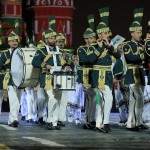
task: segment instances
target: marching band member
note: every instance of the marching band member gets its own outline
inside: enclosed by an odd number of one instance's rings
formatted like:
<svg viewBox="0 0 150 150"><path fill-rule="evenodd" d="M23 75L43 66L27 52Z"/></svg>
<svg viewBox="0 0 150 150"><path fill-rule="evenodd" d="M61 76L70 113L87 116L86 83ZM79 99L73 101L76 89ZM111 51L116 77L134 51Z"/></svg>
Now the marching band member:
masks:
<svg viewBox="0 0 150 150"><path fill-rule="evenodd" d="M58 125L61 126L65 126L65 123L64 123L66 120L66 111L68 96L68 92L70 91L65 90L67 91L62 91L62 95L61 100L59 107L58 121ZM65 68L63 70L65 71L66 68L68 72L69 70L71 71L70 63L69 61L70 59L68 55L67 56L67 51L64 49L66 41L66 39L62 33L58 33L58 35L56 37L56 45L59 47L61 54L63 58L66 62Z"/></svg>
<svg viewBox="0 0 150 150"><path fill-rule="evenodd" d="M149 127L150 127L150 21L148 21L148 32L147 32L144 46L145 54L145 65L146 75L145 77L146 81L146 85L144 89L144 107L142 116L144 124Z"/></svg>
<svg viewBox="0 0 150 150"><path fill-rule="evenodd" d="M110 28L109 30L108 23L109 9L108 7L104 7L104 8L99 9L101 20L102 22L99 23L97 27L97 34L99 38L97 41L98 45L96 53L97 55L97 59L95 60L93 60L94 65L93 66L92 77L93 87L95 87L97 91L96 96L96 126L95 130L98 131L102 132L107 133L111 131L109 124L109 119L112 106L113 98L112 93L113 83L113 79L111 67L112 63L112 57L119 58L120 58L121 55L120 54L109 42L109 34Z"/></svg>
<svg viewBox="0 0 150 150"><path fill-rule="evenodd" d="M61 127L57 125L58 121L58 117L59 111L58 113L59 107L59 103L61 99L61 91L55 90L53 90L52 80L53 76L52 75L54 71L60 71L62 67L64 64L64 60L60 56L59 48L55 46L56 42L56 32L49 28L45 33L45 37L47 45L43 48L38 50L37 51L33 59L32 64L35 67L43 69L40 77L40 87L44 88L45 91L48 96L48 110L47 123L47 127L50 131L51 130L55 129L60 131Z"/></svg>
<svg viewBox="0 0 150 150"><path fill-rule="evenodd" d="M47 103L48 97L45 93L44 89L39 86L38 85L37 94L37 104L38 112L37 110L39 120L37 121L41 124L45 124L46 123L47 113ZM40 40L37 45L37 49L41 49L44 48L45 44L46 45L44 41ZM45 33L46 32L41 33L44 35Z"/></svg>
<svg viewBox="0 0 150 150"><path fill-rule="evenodd" d="M90 62L92 59L92 55L91 55L95 49L95 47L91 45L94 43L95 43L95 32L93 32L94 26L94 17L93 15L89 15L88 17L89 25L91 28L87 28L83 35L84 39L86 43L86 45L80 46L77 51L77 54L79 58L79 64L81 67L82 68L78 70L77 82L80 84L82 83L85 89L85 122L83 126L84 129L94 129L95 125L95 110L96 106L95 99L95 94L94 90L91 85L91 79L92 63Z"/></svg>
<svg viewBox="0 0 150 150"><path fill-rule="evenodd" d="M139 131L139 127L142 123L142 119L143 101L143 91L145 83L145 78L142 61L144 60L144 51L143 45L142 45L139 43L141 39L142 34L142 30L141 21L143 14L143 9L141 8L134 10L134 16L135 20L131 25L129 29L129 30L131 33L131 37L132 37L131 41L126 42L123 47L124 54L126 61L128 70L127 71L125 78L125 84L128 84L130 89L129 106L129 114L126 126L127 129L133 131Z"/></svg>
<svg viewBox="0 0 150 150"><path fill-rule="evenodd" d="M127 66L125 61L124 54L122 50L122 45L120 44L121 45L117 46L121 48L118 48L118 52L119 50L121 54L121 58L116 60L116 62L115 62L113 67L114 83L114 93L116 104L116 106L119 110L120 123L123 124L121 123L125 124L127 122L128 114L128 108L129 94L129 90L128 86L124 84L124 78L127 70Z"/></svg>
<svg viewBox="0 0 150 150"><path fill-rule="evenodd" d="M18 93L18 89L13 85L11 76L10 75L10 59L13 51L17 46L18 48L19 42L20 40L18 35L17 35L12 31L8 36L8 43L10 47L9 49L3 51L1 55L0 64L0 70L2 70L4 66L5 73L6 71L5 76L3 82L3 88L4 90L8 90L9 103L10 109L9 117L8 121L8 125L9 125L13 127L18 127L18 118L19 108L20 106L18 97L20 93Z"/></svg>

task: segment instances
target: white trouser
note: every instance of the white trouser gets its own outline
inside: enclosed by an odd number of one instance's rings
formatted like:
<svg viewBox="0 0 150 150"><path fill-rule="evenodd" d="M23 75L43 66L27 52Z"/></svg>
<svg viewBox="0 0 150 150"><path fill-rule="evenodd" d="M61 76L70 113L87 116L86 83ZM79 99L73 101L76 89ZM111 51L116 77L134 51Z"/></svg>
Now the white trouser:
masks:
<svg viewBox="0 0 150 150"><path fill-rule="evenodd" d="M0 89L0 115L1 113L2 106L3 96L3 90Z"/></svg>
<svg viewBox="0 0 150 150"><path fill-rule="evenodd" d="M26 97L28 112L28 114L26 116L26 120L33 119L35 122L37 119L37 109L36 96L37 98L36 91L32 88L28 89L26 89L26 94L27 92Z"/></svg>
<svg viewBox="0 0 150 150"><path fill-rule="evenodd" d="M28 113L27 103L26 96L26 91L24 90L22 90L21 95L21 114L22 116L26 116Z"/></svg>
<svg viewBox="0 0 150 150"><path fill-rule="evenodd" d="M150 101L148 104L147 102L144 106L143 115L142 113L143 122L146 123L150 123Z"/></svg>
<svg viewBox="0 0 150 150"><path fill-rule="evenodd" d="M127 122L127 128L132 128L136 126L138 126L142 123L142 119L143 103L143 86L135 84L130 84L129 89L130 87L130 91L129 106L129 114Z"/></svg>
<svg viewBox="0 0 150 150"><path fill-rule="evenodd" d="M50 89L51 90L46 90L46 92L49 98L48 101L48 114L47 121L48 123L52 122L53 126L57 126L59 111L58 113L59 109L59 104L61 100L62 91Z"/></svg>
<svg viewBox="0 0 150 150"><path fill-rule="evenodd" d="M79 108L72 106L67 106L67 116L69 117L73 117L74 120L80 120L81 118L81 108Z"/></svg>
<svg viewBox="0 0 150 150"><path fill-rule="evenodd" d="M95 97L95 93L93 88L90 88L86 89L85 95L86 93L85 100L85 123L95 121L95 117L96 105Z"/></svg>
<svg viewBox="0 0 150 150"><path fill-rule="evenodd" d="M10 111L9 115L8 124L12 123L14 120L18 121L18 115L20 106L19 101L20 96L21 92L21 90L18 90L15 86L9 85L8 88L8 93L9 101Z"/></svg>
<svg viewBox="0 0 150 150"><path fill-rule="evenodd" d="M144 89L144 102L148 101L148 102L144 104L143 112L142 117L144 123L145 123L149 122L150 124L150 85L146 85Z"/></svg>
<svg viewBox="0 0 150 150"><path fill-rule="evenodd" d="M109 124L109 119L112 106L113 98L112 94L112 90L108 87L110 86L105 85L105 89L103 90L98 89L98 91L100 95L101 99L100 97L100 100L98 104L96 104L96 127L100 128L103 127L104 124Z"/></svg>
<svg viewBox="0 0 150 150"><path fill-rule="evenodd" d="M62 91L61 102L60 100L59 106L58 117L58 121L63 121L61 122L66 121L66 110L68 97L69 91Z"/></svg>
<svg viewBox="0 0 150 150"><path fill-rule="evenodd" d="M123 105L119 107L119 111L120 121L123 121L121 122L127 121L128 113L127 114L127 109L128 109L126 105L123 104ZM118 83L118 88L114 90L116 104L119 104L120 101L124 99L123 95L120 89L120 85Z"/></svg>
<svg viewBox="0 0 150 150"><path fill-rule="evenodd" d="M44 118L48 117L47 116L47 104L48 98L43 88L38 88L37 93L37 100L38 112L38 116L39 118L43 118L46 122L46 120Z"/></svg>
<svg viewBox="0 0 150 150"><path fill-rule="evenodd" d="M69 103L73 105L67 106L67 116L74 116L72 117L76 120L77 119L81 119L81 108L85 107L84 106L84 103L85 97L83 89L83 85L81 84L76 83L76 90L74 91L69 91L68 102ZM78 107L73 106L75 105Z"/></svg>

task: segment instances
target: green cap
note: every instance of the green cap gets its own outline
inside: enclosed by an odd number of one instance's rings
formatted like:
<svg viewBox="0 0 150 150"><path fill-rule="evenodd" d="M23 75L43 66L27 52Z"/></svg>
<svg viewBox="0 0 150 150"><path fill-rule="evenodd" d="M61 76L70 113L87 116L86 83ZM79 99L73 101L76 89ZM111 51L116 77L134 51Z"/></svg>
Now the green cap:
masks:
<svg viewBox="0 0 150 150"><path fill-rule="evenodd" d="M9 41L13 40L18 39L18 41L20 41L19 37L13 30L8 36L8 41Z"/></svg>
<svg viewBox="0 0 150 150"><path fill-rule="evenodd" d="M51 16L49 19L49 28L50 28L54 31L56 31L56 21L55 16Z"/></svg>
<svg viewBox="0 0 150 150"><path fill-rule="evenodd" d="M108 23L109 11L109 7L102 7L104 8L100 8L99 11L100 17L102 22L104 22L108 27Z"/></svg>
<svg viewBox="0 0 150 150"><path fill-rule="evenodd" d="M83 32L83 37L86 38L92 37L96 35L94 31L94 15L90 14L92 15L90 15L87 17L89 25L89 29L88 27L84 33Z"/></svg>
<svg viewBox="0 0 150 150"><path fill-rule="evenodd" d="M61 33L58 33L56 37L56 40L66 40L65 36Z"/></svg>
<svg viewBox="0 0 150 150"><path fill-rule="evenodd" d="M92 14L87 17L88 18L89 28L91 28L94 32L94 15Z"/></svg>
<svg viewBox="0 0 150 150"><path fill-rule="evenodd" d="M92 32L94 31L90 28L87 28L83 35L84 38L89 38L95 36L95 32Z"/></svg>
<svg viewBox="0 0 150 150"><path fill-rule="evenodd" d="M142 30L141 22L143 15L143 8L136 8L138 9L134 9L134 21L131 25L129 29L130 33L131 32Z"/></svg>
<svg viewBox="0 0 150 150"><path fill-rule="evenodd" d="M97 34L100 33L105 32L109 32L110 30L108 26L108 22L109 12L109 7L106 7L99 9L99 12L101 20L101 21L98 25L96 29Z"/></svg>
<svg viewBox="0 0 150 150"><path fill-rule="evenodd" d="M49 28L45 33L44 37L45 35L45 39L51 37L58 35L55 33L57 32L55 32L51 29Z"/></svg>

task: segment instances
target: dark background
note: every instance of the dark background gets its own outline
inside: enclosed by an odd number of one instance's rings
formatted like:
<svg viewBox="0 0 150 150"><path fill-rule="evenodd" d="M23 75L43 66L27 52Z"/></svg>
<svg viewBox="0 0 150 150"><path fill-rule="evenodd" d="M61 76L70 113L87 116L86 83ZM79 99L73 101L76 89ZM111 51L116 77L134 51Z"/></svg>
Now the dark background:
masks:
<svg viewBox="0 0 150 150"><path fill-rule="evenodd" d="M110 7L109 26L112 31L113 35L114 36L118 34L126 38L126 40L130 40L130 36L129 27L134 20L133 10L136 8L140 8L140 7L144 8L144 14L142 22L143 30L143 34L145 34L147 30L147 25L148 21L150 18L150 0L74 0L74 8L75 6L73 21L73 45L72 45L74 49L77 49L79 46L84 44L83 34L86 29L88 26L87 16L91 14L95 14L95 29L99 22L100 22L100 18L99 14L98 9L102 7ZM26 0L23 0L23 18L27 23L27 29L30 36L31 36L32 31L32 27L31 23L33 19L34 14L31 10L26 8Z"/></svg>
<svg viewBox="0 0 150 150"><path fill-rule="evenodd" d="M118 34L126 38L126 40L130 40L130 36L129 27L134 20L133 10L136 8L144 8L144 14L142 22L143 29L143 33L144 35L147 31L147 25L148 21L150 18L150 0L74 0L75 6L74 14L73 27L73 47L76 48L80 45L82 45L84 44L84 40L82 35L88 26L87 16L91 14L94 14L95 16L95 30L96 28L96 27L100 21L100 18L98 10L99 8L107 6L110 7L109 26L112 31L113 35L114 36Z"/></svg>

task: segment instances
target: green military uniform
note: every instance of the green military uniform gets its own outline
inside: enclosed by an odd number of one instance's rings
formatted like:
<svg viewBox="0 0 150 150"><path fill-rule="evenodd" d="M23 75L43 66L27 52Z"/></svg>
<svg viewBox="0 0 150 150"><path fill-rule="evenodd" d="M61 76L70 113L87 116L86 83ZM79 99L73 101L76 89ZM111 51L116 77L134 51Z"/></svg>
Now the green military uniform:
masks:
<svg viewBox="0 0 150 150"><path fill-rule="evenodd" d="M143 68L142 60L144 55L143 47L139 42L135 42L134 32L141 32L142 30L141 21L143 14L143 10L144 9L140 8L134 10L134 18L135 20L131 25L129 29L129 30L132 34L133 31L132 38L132 40L125 43L123 47L124 54L126 61L128 69L125 78L125 84L129 84L130 91L129 110L129 114L126 127L131 130L138 131L139 129L139 125L142 124L142 120L143 102L143 85L145 85L145 74Z"/></svg>
<svg viewBox="0 0 150 150"><path fill-rule="evenodd" d="M63 58L65 63L63 67L63 71L67 72L65 73L67 76L68 71L66 71L66 68L70 66L73 71L74 63L73 65L71 58L72 60L72 54L67 52L69 51L66 49L64 49L64 48L66 44L66 40L65 36L61 33L58 33L56 37L57 43L57 45L60 49L60 54L62 58ZM59 102L59 107L58 120L58 124L61 126L65 126L64 122L66 121L66 114L67 102L69 98L68 99L69 93L69 91L67 90L63 90L62 92L62 96L60 101Z"/></svg>
<svg viewBox="0 0 150 150"><path fill-rule="evenodd" d="M8 84L9 85L12 85L12 80L10 74L9 75L11 64L10 63L11 53L10 55L11 50L4 50L3 52L2 50L1 56L0 65L3 69L2 70L4 69L6 73L4 80L2 81L3 85L3 88L6 89L7 89Z"/></svg>
<svg viewBox="0 0 150 150"><path fill-rule="evenodd" d="M93 72L92 76L93 78L92 83L93 81L93 87L96 87L101 88L102 83L104 85L108 85L112 90L113 84L113 78L111 69L112 61L112 56L116 57L114 58L118 58L120 57L120 53L117 51L113 49L115 48L111 47L109 49L104 46L102 47L97 49L100 54L101 54L98 58L93 67Z"/></svg>
<svg viewBox="0 0 150 150"><path fill-rule="evenodd" d="M91 74L93 66L93 62L97 57L97 51L94 46L90 45L92 46L88 45L84 45L86 46L80 46L77 51L79 59L79 65L81 66L81 70L78 70L78 75L77 82L80 83L84 83L82 84L86 87L90 87L92 83L91 84L92 79Z"/></svg>
<svg viewBox="0 0 150 150"><path fill-rule="evenodd" d="M96 60L93 61L93 66L92 77L93 87L95 87L97 88L96 99L96 130L102 131L103 132L107 132L111 131L110 127L109 126L109 120L110 112L112 107L113 95L112 97L113 79L111 66L112 64L112 59L113 57L118 58L120 58L121 55L120 54L113 46L106 46L104 43L101 47L97 47L98 54ZM102 36L103 39L102 33L106 33L109 34L110 30L108 26L109 8L107 7L105 7L100 9L99 10L101 21L98 25L97 28L96 33L97 31L98 36Z"/></svg>
<svg viewBox="0 0 150 150"><path fill-rule="evenodd" d="M47 69L46 71L46 65L49 65L54 66L53 54L52 56L52 54L48 54L46 47L43 48L38 50L37 51L32 62L33 66L37 68L42 68L42 74L40 76L40 87L45 87L46 83L46 74L47 75L49 75L49 77L47 77L48 78L52 78L51 74L50 76L50 72L49 73ZM56 54L56 56L57 66L61 66L61 61L59 55L60 54ZM57 52L56 48L49 48L49 51L52 52ZM51 82L52 84L52 79Z"/></svg>
<svg viewBox="0 0 150 150"><path fill-rule="evenodd" d="M78 75L77 82L79 83L83 83L84 87L89 88L87 87L91 87L91 78L92 64L93 66L92 60L95 59L95 55L96 51L95 47L91 45L82 45L84 46L80 46L77 51L77 54L79 58L79 64L81 67L82 68L78 71ZM91 37L95 37L96 35L94 31L93 33L94 29L94 15L90 15L89 14L88 19L89 27L91 28L87 28L83 35L84 39L87 39Z"/></svg>
<svg viewBox="0 0 150 150"><path fill-rule="evenodd" d="M19 106L20 108L19 102L18 95L16 87L13 86L12 79L10 75L11 62L10 62L12 51L11 49L7 49L9 50L4 50L1 55L0 64L0 70L3 69L5 70L5 76L3 82L3 89L9 90L8 91L9 102L10 108L10 112L9 117L8 124L14 127L17 127L18 125L18 120ZM15 40L18 40L19 43L19 39L20 40L18 35L17 35L12 31L8 36L8 42Z"/></svg>
<svg viewBox="0 0 150 150"><path fill-rule="evenodd" d="M77 53L79 60L80 69L79 69L77 73L78 77L77 76L77 81L79 84L83 84L83 85L85 88L85 123L83 127L85 129L92 129L95 121L95 105L96 107L95 98L95 93L93 89L92 87L91 89L92 81L91 83L92 79L91 77L92 69L93 65L92 60L96 58L94 57L97 57L97 51L94 46L90 45L92 44L86 43L88 45L81 46L78 48ZM93 32L94 28L94 15L89 15L88 17L89 27L91 28L87 28L83 35L83 36L86 42L86 38L88 41L90 37L91 38L94 40L95 36L95 32Z"/></svg>
<svg viewBox="0 0 150 150"><path fill-rule="evenodd" d="M123 49L125 56L126 61L128 68L125 78L125 84L133 84L139 82L140 82L141 85L145 85L145 72L144 72L142 63L141 56L145 54L144 53L143 45L142 45L139 43L137 43L131 40L131 41L125 43L123 47ZM137 64L137 68L136 66Z"/></svg>
<svg viewBox="0 0 150 150"><path fill-rule="evenodd" d="M58 126L57 122L58 124L59 106L59 102L61 99L61 95L62 95L61 91L53 90L53 75L52 77L53 71L59 71L57 70L58 68L60 72L61 70L61 65L62 67L65 63L64 59L60 57L60 55L59 48L55 46L51 47L47 45L45 45L44 48L40 49L38 49L33 59L32 64L33 66L37 68L41 68L42 70L40 77L40 87L44 88L45 92L48 96L48 109L47 124L47 128L51 130L54 129L58 129L58 130L62 129ZM45 33L45 39L48 40L48 38L52 37L56 37L57 34L53 30L49 28ZM51 69L49 71L46 67L46 65L50 65L51 67Z"/></svg>

